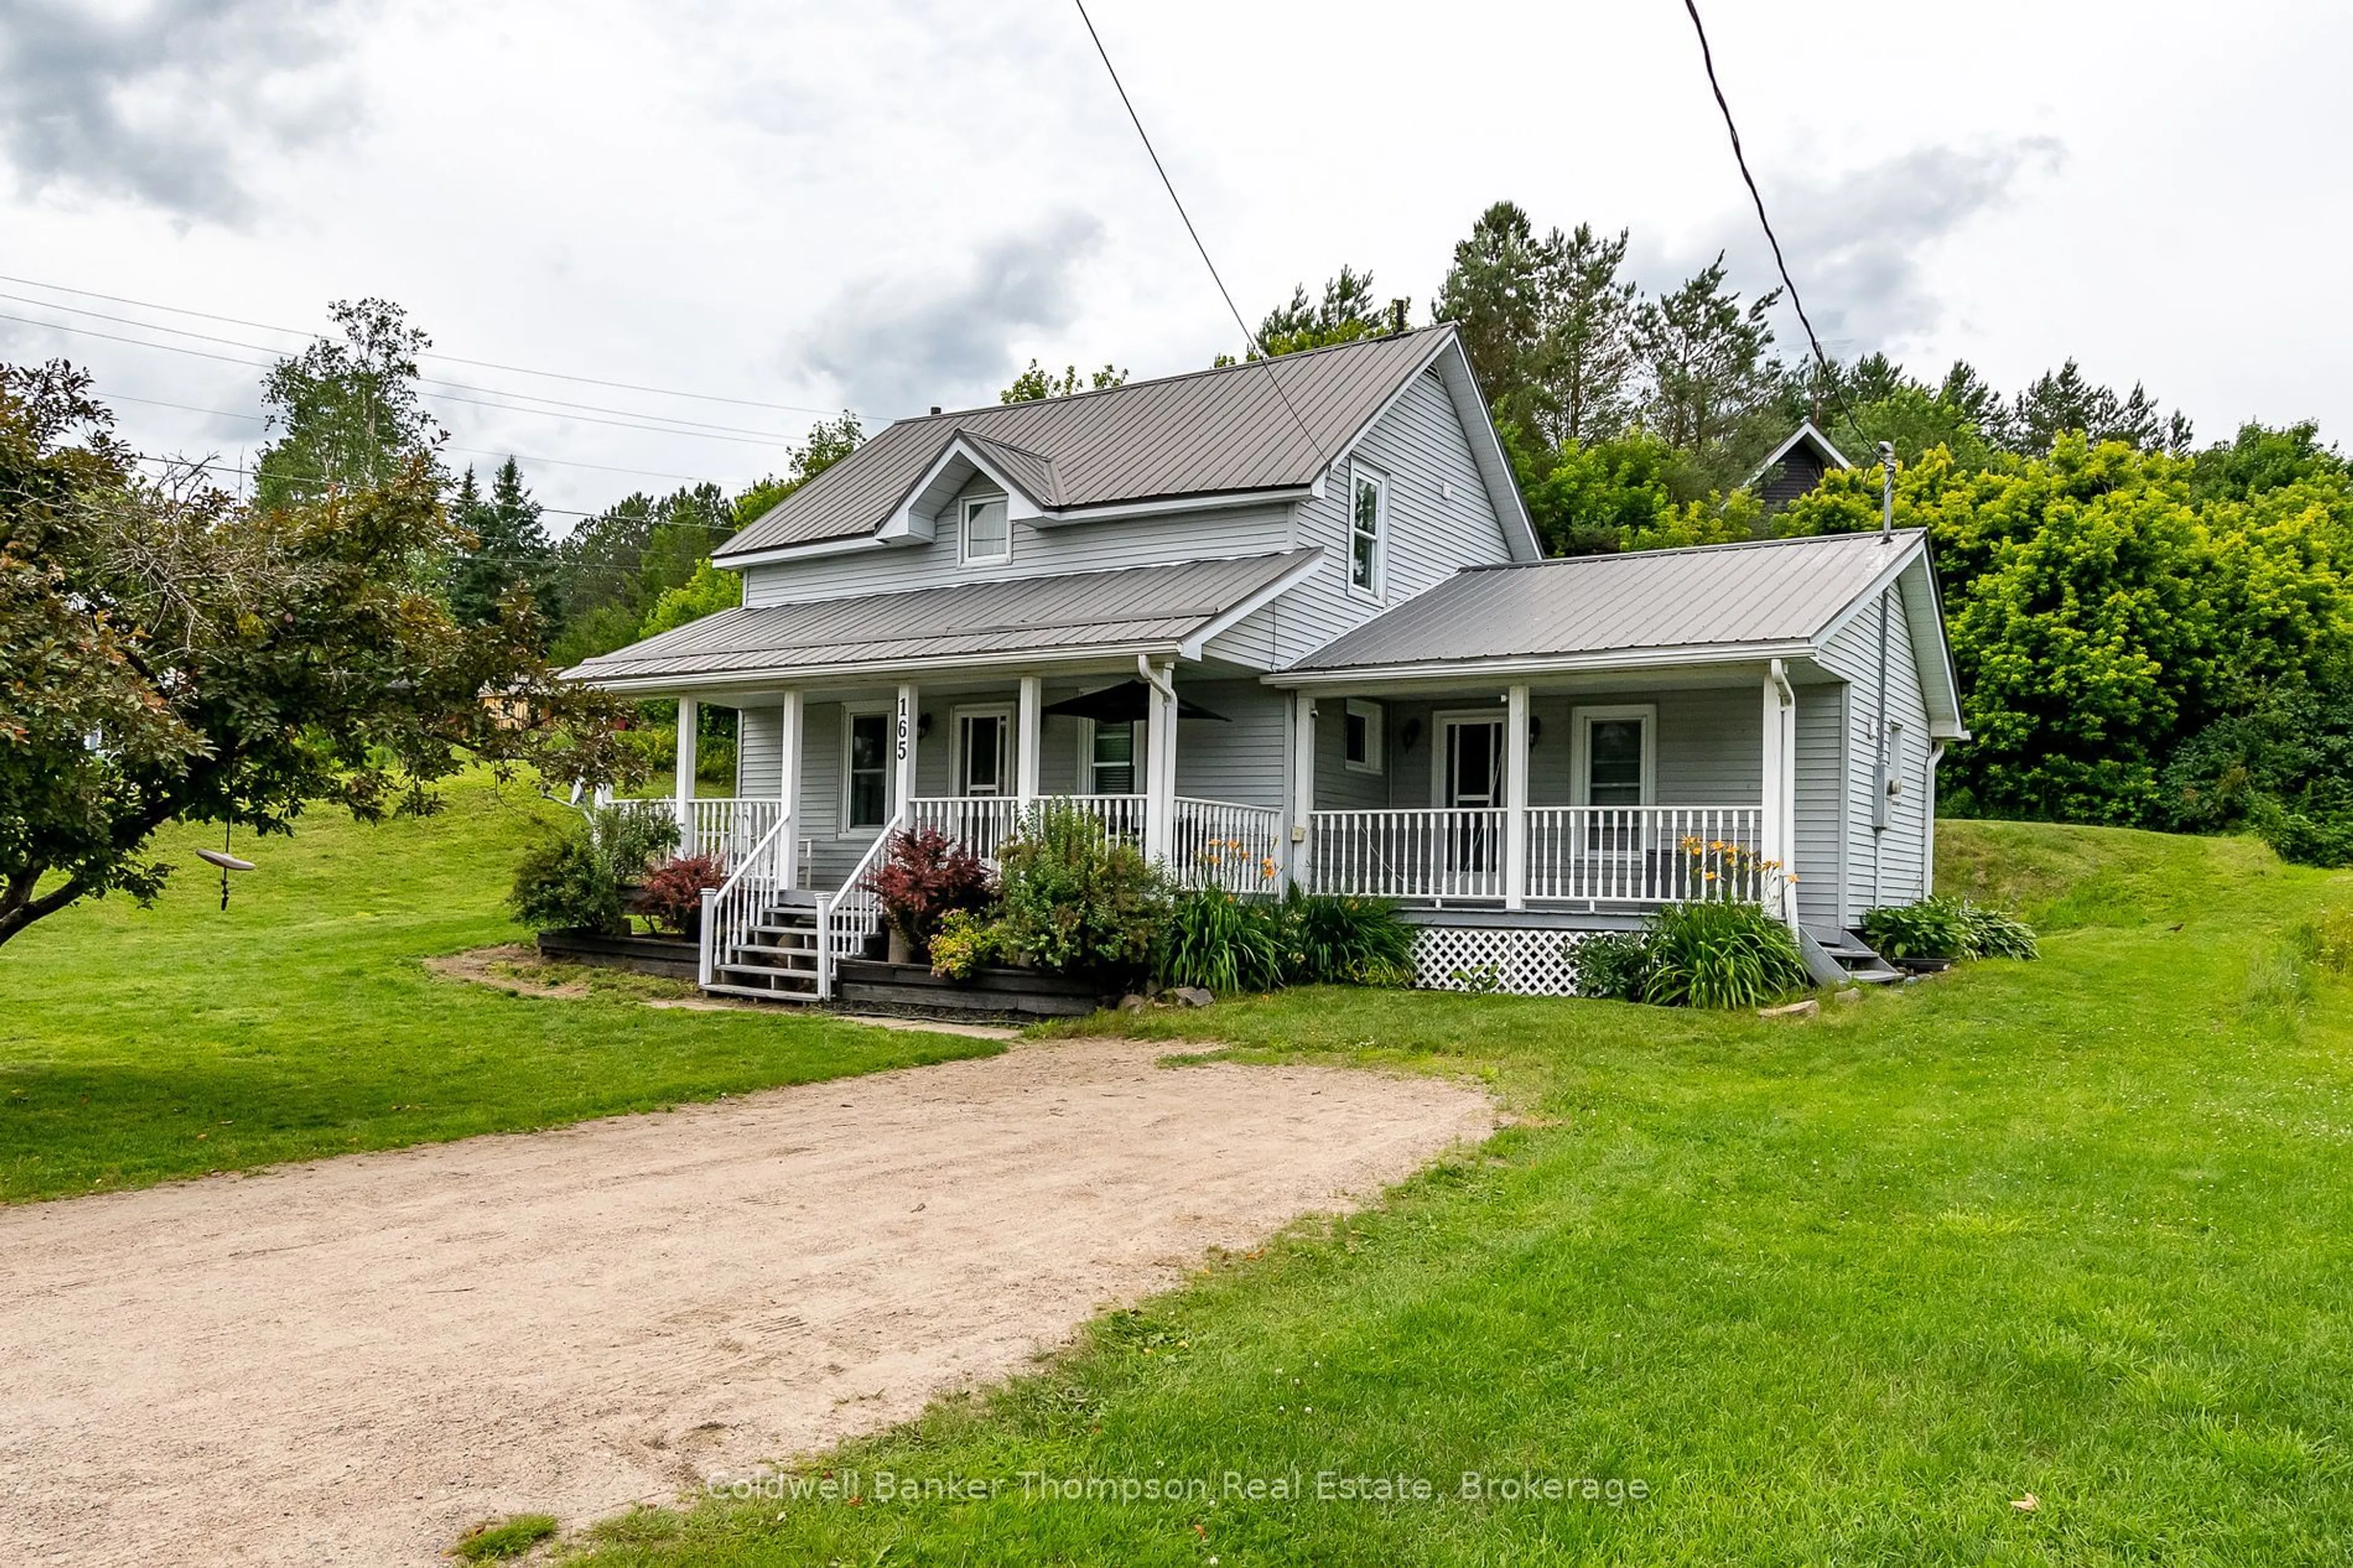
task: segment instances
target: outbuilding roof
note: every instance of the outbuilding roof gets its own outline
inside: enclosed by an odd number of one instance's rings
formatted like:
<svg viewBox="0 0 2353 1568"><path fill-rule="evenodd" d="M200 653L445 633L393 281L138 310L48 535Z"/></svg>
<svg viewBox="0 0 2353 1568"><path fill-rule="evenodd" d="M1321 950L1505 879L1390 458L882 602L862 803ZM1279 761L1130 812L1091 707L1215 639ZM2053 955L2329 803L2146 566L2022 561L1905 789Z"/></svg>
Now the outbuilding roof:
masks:
<svg viewBox="0 0 2353 1568"><path fill-rule="evenodd" d="M1517 492L1487 421L1454 329L1448 325L1066 396L955 411L895 422L734 535L713 557L723 566L776 552L876 534L960 438L1034 506L1061 521L1077 521L1089 510L1184 497L1303 491L1315 483L1414 376L1444 358L1440 374L1477 427L1473 442L1499 511L1525 522Z"/></svg>
<svg viewBox="0 0 2353 1568"><path fill-rule="evenodd" d="M1309 548L1275 553L1041 577L967 583L944 587L727 610L583 663L565 672L567 678L620 689L754 677L786 679L1013 657L1035 659L1181 650L1203 640L1314 567L1323 552Z"/></svg>
<svg viewBox="0 0 2353 1568"><path fill-rule="evenodd" d="M1872 586L1922 554L1924 534L1907 530L1886 539L1876 533L1834 535L1555 559L1534 563L1470 568L1327 644L1285 674L1509 659L1756 648L1810 642Z"/></svg>

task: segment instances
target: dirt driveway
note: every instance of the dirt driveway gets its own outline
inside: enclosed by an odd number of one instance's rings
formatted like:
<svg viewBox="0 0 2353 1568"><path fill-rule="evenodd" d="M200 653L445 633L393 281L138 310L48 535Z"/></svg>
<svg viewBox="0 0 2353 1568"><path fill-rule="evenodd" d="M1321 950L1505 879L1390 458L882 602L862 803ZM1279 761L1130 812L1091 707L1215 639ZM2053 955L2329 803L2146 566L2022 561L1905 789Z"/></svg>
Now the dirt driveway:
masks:
<svg viewBox="0 0 2353 1568"><path fill-rule="evenodd" d="M1004 1376L1096 1311L1169 1285L1209 1247L1248 1246L1303 1212L1342 1208L1494 1123L1491 1102L1469 1087L1332 1069L1207 1065L1158 1069L1147 1045L1075 1042L601 1122L0 1211L0 1557L40 1563L429 1563L472 1521L513 1511L547 1510L573 1524L912 1415L934 1393Z"/></svg>

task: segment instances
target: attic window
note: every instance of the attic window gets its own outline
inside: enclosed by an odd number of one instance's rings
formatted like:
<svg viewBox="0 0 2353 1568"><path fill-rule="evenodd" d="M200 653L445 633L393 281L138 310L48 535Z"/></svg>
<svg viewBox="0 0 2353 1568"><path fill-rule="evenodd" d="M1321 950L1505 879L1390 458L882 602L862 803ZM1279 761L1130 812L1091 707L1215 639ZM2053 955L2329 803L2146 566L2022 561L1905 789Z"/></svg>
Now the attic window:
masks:
<svg viewBox="0 0 2353 1568"><path fill-rule="evenodd" d="M966 564L1001 563L1009 560L1010 540L1007 501L1002 498L966 500L962 510L962 559Z"/></svg>

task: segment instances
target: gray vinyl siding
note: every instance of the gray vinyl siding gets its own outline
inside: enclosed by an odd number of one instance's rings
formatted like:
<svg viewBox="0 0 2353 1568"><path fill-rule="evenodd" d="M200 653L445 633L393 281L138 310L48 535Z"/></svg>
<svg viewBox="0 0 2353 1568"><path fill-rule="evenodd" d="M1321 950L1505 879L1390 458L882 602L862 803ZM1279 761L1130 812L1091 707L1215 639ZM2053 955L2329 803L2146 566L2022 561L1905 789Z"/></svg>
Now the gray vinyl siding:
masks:
<svg viewBox="0 0 2353 1568"><path fill-rule="evenodd" d="M1510 552L1495 505L1482 479L1456 407L1436 375L1420 374L1331 475L1324 497L1296 502L1295 530L1285 544L1323 547L1325 559L1315 574L1208 645L1211 655L1252 664L1289 665L1384 610L1429 590L1464 566L1509 561ZM1348 514L1352 463L1378 471L1388 480L1385 595L1378 602L1351 593L1348 574Z"/></svg>
<svg viewBox="0 0 2353 1568"><path fill-rule="evenodd" d="M1866 605L1824 647L1821 663L1851 683L1846 725L1847 791L1846 867L1849 912L1855 915L1874 905L1905 903L1923 895L1923 864L1927 848L1927 780L1928 721L1902 593L1885 592L1888 632L1887 718L1904 731L1895 760L1904 788L1891 801L1888 828L1873 832L1873 781L1878 707L1878 604Z"/></svg>
<svg viewBox="0 0 2353 1568"><path fill-rule="evenodd" d="M773 798L780 788L782 716L780 708L739 709L736 795L744 797Z"/></svg>
<svg viewBox="0 0 2353 1568"><path fill-rule="evenodd" d="M1844 903L1846 847L1843 831L1847 771L1845 736L1848 687L1841 683L1797 687L1794 870L1799 878L1798 899L1800 918L1810 923L1844 925L1856 916Z"/></svg>
<svg viewBox="0 0 2353 1568"><path fill-rule="evenodd" d="M1180 695L1228 721L1188 720L1180 721L1176 754L1176 789L1179 795L1278 808L1286 805L1286 697L1253 681L1186 683L1179 678Z"/></svg>
<svg viewBox="0 0 2353 1568"><path fill-rule="evenodd" d="M933 541L756 566L744 571L744 605L752 607L1111 569L1271 553L1289 547L1292 531L1289 502L1042 527L1022 520L1011 523L1011 557L1003 563L966 566L960 559L959 525L965 500L1004 493L984 479L975 479L942 510Z"/></svg>

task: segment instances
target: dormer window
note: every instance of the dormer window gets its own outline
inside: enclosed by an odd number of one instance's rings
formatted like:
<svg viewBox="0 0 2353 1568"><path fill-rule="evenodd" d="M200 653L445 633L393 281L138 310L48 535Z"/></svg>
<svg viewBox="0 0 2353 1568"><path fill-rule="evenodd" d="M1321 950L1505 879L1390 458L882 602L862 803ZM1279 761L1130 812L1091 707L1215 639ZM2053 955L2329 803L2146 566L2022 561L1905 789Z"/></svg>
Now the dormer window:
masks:
<svg viewBox="0 0 2353 1568"><path fill-rule="evenodd" d="M961 535L962 559L965 564L1001 563L1010 560L1010 537L1007 501L1003 497L967 500L963 503Z"/></svg>

